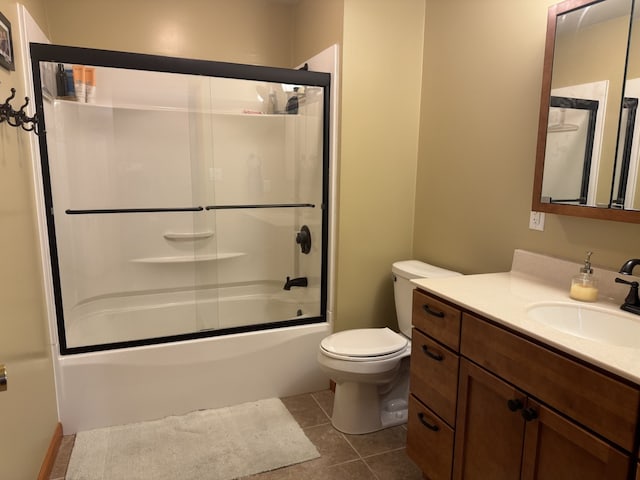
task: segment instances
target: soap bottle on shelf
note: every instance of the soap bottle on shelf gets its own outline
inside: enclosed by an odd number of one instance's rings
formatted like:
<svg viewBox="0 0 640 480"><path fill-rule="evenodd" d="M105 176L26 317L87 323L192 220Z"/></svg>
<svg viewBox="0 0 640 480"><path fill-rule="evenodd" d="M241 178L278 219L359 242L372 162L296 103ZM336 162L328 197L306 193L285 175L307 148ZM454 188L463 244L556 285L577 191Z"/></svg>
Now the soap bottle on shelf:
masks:
<svg viewBox="0 0 640 480"><path fill-rule="evenodd" d="M593 274L590 259L592 252L587 252L587 255L585 259L584 266L580 269L580 273L574 276L571 281L570 297L576 300L591 302L597 301L598 294L597 281Z"/></svg>

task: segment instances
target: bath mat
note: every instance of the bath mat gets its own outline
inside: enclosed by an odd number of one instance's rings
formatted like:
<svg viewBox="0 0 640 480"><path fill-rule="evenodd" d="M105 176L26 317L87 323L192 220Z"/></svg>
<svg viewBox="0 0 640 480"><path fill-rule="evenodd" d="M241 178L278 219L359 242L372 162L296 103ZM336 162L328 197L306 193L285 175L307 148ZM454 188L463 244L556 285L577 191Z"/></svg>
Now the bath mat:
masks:
<svg viewBox="0 0 640 480"><path fill-rule="evenodd" d="M279 399L268 399L220 409L196 411L182 416L173 416L159 420L93 430L77 433L68 469L66 480L228 480L275 469L316 458L321 456Z"/></svg>

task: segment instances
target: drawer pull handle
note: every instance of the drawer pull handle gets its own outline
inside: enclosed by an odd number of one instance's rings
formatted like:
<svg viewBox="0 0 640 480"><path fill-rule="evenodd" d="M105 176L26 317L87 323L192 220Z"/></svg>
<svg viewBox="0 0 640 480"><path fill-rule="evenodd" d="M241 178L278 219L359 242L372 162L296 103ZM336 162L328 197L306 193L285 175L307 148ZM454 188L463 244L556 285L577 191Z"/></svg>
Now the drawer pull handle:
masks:
<svg viewBox="0 0 640 480"><path fill-rule="evenodd" d="M534 419L538 418L538 414L536 410L530 407L524 409L521 414L524 419L528 422L529 421L536 420Z"/></svg>
<svg viewBox="0 0 640 480"><path fill-rule="evenodd" d="M523 402L519 399L515 398L517 399L510 399L507 401L507 405L510 411L515 412L522 409L524 407Z"/></svg>
<svg viewBox="0 0 640 480"><path fill-rule="evenodd" d="M442 354L435 352L430 351L427 345L422 345L422 351L428 356L434 360L438 361L442 361L444 358Z"/></svg>
<svg viewBox="0 0 640 480"><path fill-rule="evenodd" d="M432 310L426 303L422 307L425 312L426 313L433 316L440 318L444 318L445 317L445 313L441 311Z"/></svg>
<svg viewBox="0 0 640 480"><path fill-rule="evenodd" d="M437 425L433 424L430 423L425 420L425 416L424 413L420 412L419 414L418 412L418 417L421 423L426 427L431 430L436 432L439 431L439 427Z"/></svg>

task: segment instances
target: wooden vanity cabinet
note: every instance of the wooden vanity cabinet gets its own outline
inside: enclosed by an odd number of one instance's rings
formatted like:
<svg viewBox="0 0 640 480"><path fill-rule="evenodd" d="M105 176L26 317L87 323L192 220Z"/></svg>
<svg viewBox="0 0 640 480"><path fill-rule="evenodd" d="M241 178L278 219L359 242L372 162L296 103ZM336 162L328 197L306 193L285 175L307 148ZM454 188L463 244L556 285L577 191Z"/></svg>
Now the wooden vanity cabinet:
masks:
<svg viewBox="0 0 640 480"><path fill-rule="evenodd" d="M419 290L414 290L413 296L412 313L412 322L414 327L455 352L459 351L461 321L461 311L458 309L434 297Z"/></svg>
<svg viewBox="0 0 640 480"><path fill-rule="evenodd" d="M524 435L524 421L519 412L526 402L526 395L463 358L461 362L457 436L454 455L453 478L469 480L499 479L519 479L520 473L522 444ZM512 410L508 409L508 402L513 402Z"/></svg>
<svg viewBox="0 0 640 480"><path fill-rule="evenodd" d="M599 434L629 452L633 450L640 394L638 389L566 357L470 314L465 313L462 330L461 354L507 382L517 386L563 414Z"/></svg>
<svg viewBox="0 0 640 480"><path fill-rule="evenodd" d="M441 480L450 479L453 456L454 436L454 430L414 396L409 395L409 414L407 426L407 443L406 450L408 455L422 471L425 477L430 480Z"/></svg>
<svg viewBox="0 0 640 480"><path fill-rule="evenodd" d="M429 480L449 480L451 476L457 403L461 311L419 290L415 290L413 297L413 325L410 376L410 390L407 441L407 454L418 465Z"/></svg>
<svg viewBox="0 0 640 480"><path fill-rule="evenodd" d="M627 480L637 465L635 438L640 395L639 389L484 319L417 289L414 294L414 327L412 346L409 415L406 453L419 465L427 479L482 480L522 479L605 480Z"/></svg>
<svg viewBox="0 0 640 480"><path fill-rule="evenodd" d="M458 426L456 431L453 480L472 480L476 479L509 480L561 479L566 480L623 480L628 477L629 457L572 422L540 404L517 389L467 360L462 358L460 372L460 386L458 414Z"/></svg>

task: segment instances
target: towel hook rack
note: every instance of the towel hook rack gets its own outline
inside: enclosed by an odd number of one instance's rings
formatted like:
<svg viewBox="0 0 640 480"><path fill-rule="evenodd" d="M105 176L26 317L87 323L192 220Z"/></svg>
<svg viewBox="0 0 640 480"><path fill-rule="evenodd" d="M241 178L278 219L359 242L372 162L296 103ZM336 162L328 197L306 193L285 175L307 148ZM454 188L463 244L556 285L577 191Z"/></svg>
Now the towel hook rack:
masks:
<svg viewBox="0 0 640 480"><path fill-rule="evenodd" d="M13 127L19 127L26 131L32 131L39 136L44 133L40 128L37 113L32 116L28 116L25 110L31 100L27 97L25 97L25 103L16 111L10 103L16 96L16 91L15 87L10 89L11 94L0 107L0 123L7 121L6 122Z"/></svg>

